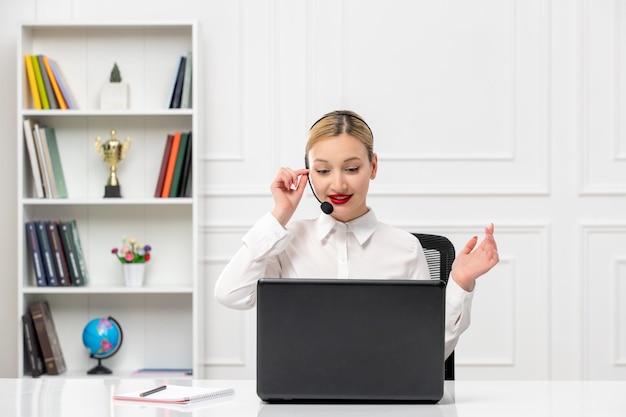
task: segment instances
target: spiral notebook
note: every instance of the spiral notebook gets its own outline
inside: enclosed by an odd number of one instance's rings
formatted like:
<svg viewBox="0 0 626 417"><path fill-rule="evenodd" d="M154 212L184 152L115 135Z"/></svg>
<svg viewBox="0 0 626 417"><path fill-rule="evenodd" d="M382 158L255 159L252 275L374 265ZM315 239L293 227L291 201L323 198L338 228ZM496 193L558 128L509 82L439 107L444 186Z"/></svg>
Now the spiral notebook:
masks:
<svg viewBox="0 0 626 417"><path fill-rule="evenodd" d="M177 404L190 404L232 396L235 391L231 388L215 388L192 386L188 386L172 385L168 384L165 389L158 391L146 396L142 396L145 392L150 391L150 387L139 391L135 391L123 394L118 394L113 396L113 400L152 403Z"/></svg>

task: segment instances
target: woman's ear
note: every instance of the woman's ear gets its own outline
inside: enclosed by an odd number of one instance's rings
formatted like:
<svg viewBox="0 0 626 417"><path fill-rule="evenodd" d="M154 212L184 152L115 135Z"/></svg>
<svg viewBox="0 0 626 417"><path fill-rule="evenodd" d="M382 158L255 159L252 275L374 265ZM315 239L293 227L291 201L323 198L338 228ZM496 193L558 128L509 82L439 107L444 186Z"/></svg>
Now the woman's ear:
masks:
<svg viewBox="0 0 626 417"><path fill-rule="evenodd" d="M371 167L371 173L370 178L371 180L375 179L377 173L378 163L377 154L375 153L374 152L372 156Z"/></svg>

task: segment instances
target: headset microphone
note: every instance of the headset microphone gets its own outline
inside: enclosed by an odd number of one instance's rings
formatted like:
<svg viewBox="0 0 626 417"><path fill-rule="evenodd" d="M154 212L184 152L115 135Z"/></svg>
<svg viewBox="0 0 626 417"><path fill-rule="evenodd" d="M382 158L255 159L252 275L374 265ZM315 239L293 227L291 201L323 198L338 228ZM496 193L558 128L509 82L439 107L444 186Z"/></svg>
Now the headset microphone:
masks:
<svg viewBox="0 0 626 417"><path fill-rule="evenodd" d="M318 197L315 192L310 179L310 172L307 176L307 180L314 196L321 205L320 207L322 211L323 212L328 215L333 214L331 213L335 210L332 204L328 202L322 202ZM306 169L309 169L308 162L308 158L305 157L305 165Z"/></svg>

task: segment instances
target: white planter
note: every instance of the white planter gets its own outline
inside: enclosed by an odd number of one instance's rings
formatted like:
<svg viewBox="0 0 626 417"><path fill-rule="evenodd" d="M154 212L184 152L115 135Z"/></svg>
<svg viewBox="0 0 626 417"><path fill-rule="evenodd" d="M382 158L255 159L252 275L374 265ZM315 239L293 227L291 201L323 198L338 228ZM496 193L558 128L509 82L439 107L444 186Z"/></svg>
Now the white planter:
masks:
<svg viewBox="0 0 626 417"><path fill-rule="evenodd" d="M140 287L144 284L145 268L145 263L133 263L131 264L122 264L123 273L126 287Z"/></svg>
<svg viewBox="0 0 626 417"><path fill-rule="evenodd" d="M103 110L124 110L129 108L129 85L123 82L117 83L109 83L104 83L101 89L100 100L100 108Z"/></svg>

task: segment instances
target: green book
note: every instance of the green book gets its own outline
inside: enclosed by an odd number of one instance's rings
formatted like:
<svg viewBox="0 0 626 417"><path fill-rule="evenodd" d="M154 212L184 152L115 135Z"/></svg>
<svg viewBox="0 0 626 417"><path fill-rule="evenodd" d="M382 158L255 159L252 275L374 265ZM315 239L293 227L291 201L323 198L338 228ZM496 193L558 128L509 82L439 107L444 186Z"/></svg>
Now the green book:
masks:
<svg viewBox="0 0 626 417"><path fill-rule="evenodd" d="M62 166L54 128L50 127L44 127L46 140L47 141L53 173L57 191L57 197L62 198L67 198L68 196L67 189Z"/></svg>
<svg viewBox="0 0 626 417"><path fill-rule="evenodd" d="M181 185L181 180L187 146L189 142L189 133L181 133L181 139L180 146L178 152L173 175L172 182L170 190L169 197L177 197L179 189Z"/></svg>
<svg viewBox="0 0 626 417"><path fill-rule="evenodd" d="M40 97L42 104L42 109L50 109L50 105L48 99L44 83L41 70L39 63L38 56L32 54L31 59L36 80Z"/></svg>

